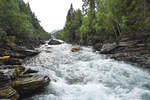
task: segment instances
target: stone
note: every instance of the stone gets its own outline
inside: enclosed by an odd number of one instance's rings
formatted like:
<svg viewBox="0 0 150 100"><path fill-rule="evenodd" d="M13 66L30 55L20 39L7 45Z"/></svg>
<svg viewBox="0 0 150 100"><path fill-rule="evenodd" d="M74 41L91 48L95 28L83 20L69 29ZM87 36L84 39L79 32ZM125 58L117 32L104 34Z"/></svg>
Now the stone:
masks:
<svg viewBox="0 0 150 100"><path fill-rule="evenodd" d="M52 39L47 43L50 45L58 45L63 43L59 41L54 39Z"/></svg>
<svg viewBox="0 0 150 100"><path fill-rule="evenodd" d="M0 63L1 61L3 65L21 65L23 61L22 59L12 58L5 60L0 60Z"/></svg>
<svg viewBox="0 0 150 100"><path fill-rule="evenodd" d="M24 94L32 92L35 90L40 89L48 85L50 81L49 77L40 75L28 75L24 78L22 78L17 80L13 82L12 83L13 87L21 94Z"/></svg>
<svg viewBox="0 0 150 100"><path fill-rule="evenodd" d="M0 66L0 99L7 99L16 100L20 97L19 96L20 93L21 97L23 96L31 93L35 91L33 90L39 90L48 85L50 81L49 77L47 76L37 74L38 71L33 70L29 68L30 69L26 69L25 67L18 65L4 65Z"/></svg>
<svg viewBox="0 0 150 100"><path fill-rule="evenodd" d="M29 68L30 69L24 69L26 70L22 73L24 74L37 73L39 71L33 70Z"/></svg>
<svg viewBox="0 0 150 100"><path fill-rule="evenodd" d="M17 91L12 88L10 83L11 81L11 79L7 76L3 74L0 74L0 99L6 99L17 100L19 97L19 95Z"/></svg>
<svg viewBox="0 0 150 100"><path fill-rule="evenodd" d="M113 50L117 48L119 46L115 43L106 43L108 44L104 44L101 49L100 53L103 54L111 54Z"/></svg>
<svg viewBox="0 0 150 100"><path fill-rule="evenodd" d="M14 100L18 100L19 99L19 95L16 90L15 90L11 87L7 87L0 89L0 99L5 100L5 99Z"/></svg>
<svg viewBox="0 0 150 100"><path fill-rule="evenodd" d="M79 52L80 50L80 48L72 48L71 51L74 52Z"/></svg>
<svg viewBox="0 0 150 100"><path fill-rule="evenodd" d="M40 53L39 51L35 50L31 50L25 49L27 50L16 50L16 52L20 53L25 56L27 57L34 56Z"/></svg>
<svg viewBox="0 0 150 100"><path fill-rule="evenodd" d="M97 43L93 46L93 50L94 49L97 51L101 51L101 49L103 45L102 43Z"/></svg>

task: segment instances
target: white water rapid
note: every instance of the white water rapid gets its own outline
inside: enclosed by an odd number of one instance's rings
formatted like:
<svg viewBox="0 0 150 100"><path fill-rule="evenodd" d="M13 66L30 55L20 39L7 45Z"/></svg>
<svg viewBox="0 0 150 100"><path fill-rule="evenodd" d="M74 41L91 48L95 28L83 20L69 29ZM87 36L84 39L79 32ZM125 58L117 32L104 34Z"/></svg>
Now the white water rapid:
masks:
<svg viewBox="0 0 150 100"><path fill-rule="evenodd" d="M48 85L43 93L38 94L24 100L150 100L150 74L138 68L126 63L110 59L106 59L104 55L101 55L97 53L93 52L91 47L80 47L83 49L79 52L74 52L76 53L71 52L72 45L64 43L65 44L57 45L48 45L46 44L38 48L41 52L40 54L35 57L32 58L25 63L25 66L39 71L40 74L48 75L50 77L51 81L49 85Z"/></svg>

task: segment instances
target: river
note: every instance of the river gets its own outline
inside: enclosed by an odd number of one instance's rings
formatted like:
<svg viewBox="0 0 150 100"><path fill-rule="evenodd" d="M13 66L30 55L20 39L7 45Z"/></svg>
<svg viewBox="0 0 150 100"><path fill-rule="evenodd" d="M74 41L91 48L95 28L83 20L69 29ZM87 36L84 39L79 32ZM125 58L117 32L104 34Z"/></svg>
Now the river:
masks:
<svg viewBox="0 0 150 100"><path fill-rule="evenodd" d="M83 49L79 52L74 52L76 53L71 52L72 45L64 43L65 44L57 45L50 45L46 44L37 49L41 51L41 53L35 57L34 57L27 61L24 65L28 67L39 71L40 74L48 75L50 77L51 81L49 85L48 85L43 93L38 94L26 99L27 100L150 100L150 77L149 73L138 68L134 66L120 61L116 61L112 59L106 59L105 55L101 55L95 52L93 52L91 47L80 47Z"/></svg>

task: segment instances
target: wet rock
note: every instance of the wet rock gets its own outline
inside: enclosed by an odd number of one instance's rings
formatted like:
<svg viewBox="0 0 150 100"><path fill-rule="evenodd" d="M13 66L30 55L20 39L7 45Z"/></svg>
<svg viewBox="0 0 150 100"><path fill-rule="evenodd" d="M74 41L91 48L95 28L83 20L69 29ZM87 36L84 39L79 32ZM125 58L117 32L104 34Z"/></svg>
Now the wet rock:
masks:
<svg viewBox="0 0 150 100"><path fill-rule="evenodd" d="M18 65L3 65L1 66L0 67L0 98L4 99L8 99L9 98L13 100L17 100L19 97L18 93L22 95L21 96L32 93L33 92L35 91L33 90L39 90L48 85L50 81L49 77L41 75L38 75L37 72L39 72L31 69L26 69L25 67Z"/></svg>
<svg viewBox="0 0 150 100"><path fill-rule="evenodd" d="M141 55L139 52L128 52L124 53L117 53L109 55L108 54L109 57L114 59L117 60L121 61L125 61L138 64L139 65L142 67L146 68L150 68L150 55L148 54Z"/></svg>
<svg viewBox="0 0 150 100"><path fill-rule="evenodd" d="M29 49L22 47L17 47L19 46L12 48L0 48L0 99L4 100L5 99L14 100L18 100L19 96L19 94L23 95L32 93L33 90L37 89L41 89L49 84L50 80L47 76L39 75L36 73L39 72L31 69L26 69L25 67L21 66L23 62L24 59L28 57L34 56L40 53L38 52L40 51L32 50L27 50ZM9 58L7 59L3 59L7 57L7 56L9 56Z"/></svg>
<svg viewBox="0 0 150 100"><path fill-rule="evenodd" d="M72 48L71 51L74 52L79 52L80 50L80 48Z"/></svg>
<svg viewBox="0 0 150 100"><path fill-rule="evenodd" d="M13 89L10 84L11 81L9 77L1 73L0 76L0 99L6 99L17 100L19 97L19 95L16 90Z"/></svg>
<svg viewBox="0 0 150 100"><path fill-rule="evenodd" d="M24 69L26 70L22 73L24 74L37 73L39 71L33 70L29 68L30 69Z"/></svg>
<svg viewBox="0 0 150 100"><path fill-rule="evenodd" d="M30 50L23 47L17 47L19 48L14 48L14 51L23 55L26 57L34 56L40 53L39 51L35 50Z"/></svg>
<svg viewBox="0 0 150 100"><path fill-rule="evenodd" d="M22 52L23 54L29 57L30 56L34 56L40 53L39 51L35 50L26 50Z"/></svg>
<svg viewBox="0 0 150 100"><path fill-rule="evenodd" d="M14 52L12 53L10 53L9 56L11 56L13 58L21 59L25 59L26 57L26 55L20 53Z"/></svg>
<svg viewBox="0 0 150 100"><path fill-rule="evenodd" d="M1 58L3 56L10 56L11 58L15 58L24 59L26 56L20 53L16 52L15 51L6 49L0 48L0 54Z"/></svg>
<svg viewBox="0 0 150 100"><path fill-rule="evenodd" d="M15 90L11 87L5 87L1 89L0 90L0 99L4 100L8 99L9 100L18 100L19 99L19 95L16 90Z"/></svg>
<svg viewBox="0 0 150 100"><path fill-rule="evenodd" d="M47 43L50 45L58 45L63 43L59 41L54 39L52 39Z"/></svg>
<svg viewBox="0 0 150 100"><path fill-rule="evenodd" d="M111 54L113 50L117 48L119 46L115 43L106 43L108 44L104 44L101 49L100 53L103 54Z"/></svg>
<svg viewBox="0 0 150 100"><path fill-rule="evenodd" d="M23 61L22 59L12 58L5 60L0 60L0 61L2 64L3 65L21 65Z"/></svg>
<svg viewBox="0 0 150 100"><path fill-rule="evenodd" d="M50 81L50 80L47 76L37 75L32 75L34 76L30 75L28 75L24 78L22 78L17 80L12 83L14 87L20 94L24 95L24 94L33 92L35 90L40 89L48 85Z"/></svg>
<svg viewBox="0 0 150 100"><path fill-rule="evenodd" d="M101 49L103 45L102 43L97 43L93 46L93 50L94 49L97 51L101 51Z"/></svg>
<svg viewBox="0 0 150 100"><path fill-rule="evenodd" d="M4 66L0 66L0 70L3 74L7 76L12 80L17 78L22 74L20 73L24 72L25 68L21 66L17 65L16 66L14 65L2 65Z"/></svg>
<svg viewBox="0 0 150 100"><path fill-rule="evenodd" d="M101 53L106 54L107 54L107 56L116 60L122 61L126 61L140 66L146 68L150 68L150 46L146 44L142 43L142 41L140 40L135 40L127 39L123 39L125 40L121 40L121 41L118 45L117 47L114 43L114 45L106 45L103 47L102 48ZM106 49L109 48L111 49Z"/></svg>
<svg viewBox="0 0 150 100"><path fill-rule="evenodd" d="M16 66L10 65L1 65L0 68L0 72L2 70L11 69L15 69Z"/></svg>

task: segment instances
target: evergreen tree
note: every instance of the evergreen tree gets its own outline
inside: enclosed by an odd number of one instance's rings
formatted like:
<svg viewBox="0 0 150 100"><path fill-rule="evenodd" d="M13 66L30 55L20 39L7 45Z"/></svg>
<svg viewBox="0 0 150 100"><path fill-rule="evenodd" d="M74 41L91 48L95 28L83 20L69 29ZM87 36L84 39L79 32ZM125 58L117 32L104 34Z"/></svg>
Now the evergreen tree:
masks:
<svg viewBox="0 0 150 100"><path fill-rule="evenodd" d="M71 3L70 8L67 15L66 20L65 29L64 27L65 35L65 39L70 42L72 42L75 38L74 27L73 27L74 13L74 9L72 4Z"/></svg>
<svg viewBox="0 0 150 100"><path fill-rule="evenodd" d="M0 35L2 35L5 33L5 38L4 37L3 38L8 41L4 43L6 43L12 46L14 45L12 44L18 43L17 40L24 42L22 41L32 40L36 38L48 38L50 37L47 32L46 33L40 25L39 22L35 16L32 12L30 8L29 4L25 4L23 0L0 0L0 26L1 32L0 30ZM0 43L4 44L2 42ZM2 41L2 37L1 40Z"/></svg>
<svg viewBox="0 0 150 100"><path fill-rule="evenodd" d="M91 43L94 44L98 42L105 42L103 41L110 42L114 42L119 43L119 42L122 37L126 37L146 40L146 41L150 41L150 33L149 35L150 29L150 11L149 13L150 7L150 1L146 0L97 0L82 0L83 2L83 10L82 10L84 17L83 15L81 21L75 17L82 15L82 14L77 14L76 11L72 12L72 18L70 13L68 13L68 16L66 24L63 33L65 35L60 35L66 37L66 39L70 39L70 41L73 41L77 39L75 38L82 40L83 44L87 44ZM81 22L81 24L75 24L78 23ZM74 10L70 10L68 11L72 11Z"/></svg>

